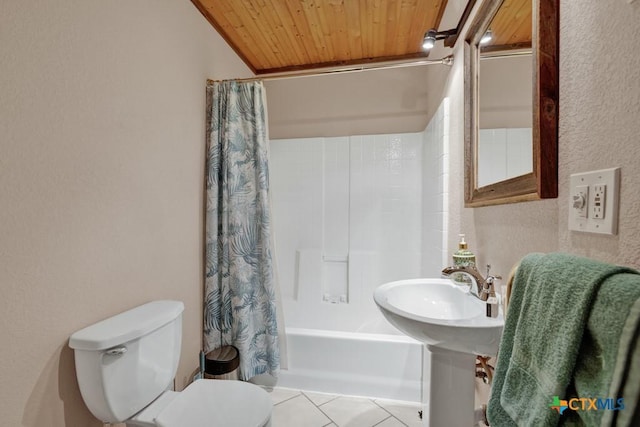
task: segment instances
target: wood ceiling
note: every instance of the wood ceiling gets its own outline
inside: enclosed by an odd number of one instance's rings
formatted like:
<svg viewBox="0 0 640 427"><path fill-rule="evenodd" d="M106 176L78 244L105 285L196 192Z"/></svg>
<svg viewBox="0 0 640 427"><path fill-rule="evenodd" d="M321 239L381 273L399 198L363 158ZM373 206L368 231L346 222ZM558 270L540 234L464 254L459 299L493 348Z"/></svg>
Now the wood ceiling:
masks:
<svg viewBox="0 0 640 427"><path fill-rule="evenodd" d="M422 38L429 28L438 28L448 0L191 0L194 4L243 60L256 74L260 74L343 65L425 57L426 53L421 50Z"/></svg>
<svg viewBox="0 0 640 427"><path fill-rule="evenodd" d="M493 34L493 39L486 45L482 47L482 52L500 51L525 48L530 48L532 41L532 0L504 0L497 13L491 23L490 28Z"/></svg>
<svg viewBox="0 0 640 427"><path fill-rule="evenodd" d="M191 0L194 4L254 73L262 74L337 66L419 58L423 58L428 55L421 48L423 36L428 29L447 30L439 27L448 0ZM505 0L490 26L494 39L481 50L487 52L531 47L532 21L532 0Z"/></svg>

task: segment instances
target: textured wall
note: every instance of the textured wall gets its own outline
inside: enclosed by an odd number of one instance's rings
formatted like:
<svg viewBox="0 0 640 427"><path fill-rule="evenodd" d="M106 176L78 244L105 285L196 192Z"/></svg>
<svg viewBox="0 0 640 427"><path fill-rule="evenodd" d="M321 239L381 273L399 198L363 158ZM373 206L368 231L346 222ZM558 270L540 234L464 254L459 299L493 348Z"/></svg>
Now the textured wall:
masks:
<svg viewBox="0 0 640 427"><path fill-rule="evenodd" d="M456 222L455 211L460 210L459 229L470 235L470 247L477 253L480 264L491 263L496 273L507 274L513 264L528 252L560 250L606 261L640 268L640 168L640 145L638 141L640 133L640 84L638 80L640 57L637 53L640 42L640 3L629 4L623 0L608 2L561 2L560 68L559 195L558 199L472 209L463 209L462 120L452 120L451 193L452 222ZM568 231L569 192L567 187L570 174L617 166L622 168L619 235L615 236L595 235ZM463 113L462 77L462 47L460 42L456 47L456 62L444 93L452 99L452 116ZM453 223L450 227L450 244L455 242L457 230ZM459 138L452 137L458 131Z"/></svg>
<svg viewBox="0 0 640 427"><path fill-rule="evenodd" d="M565 2L561 3L560 122L559 156L560 162L559 245L560 249L595 258L640 268L640 78L640 48L640 2L613 1L609 2ZM568 190L569 174L617 166L621 167L620 220L618 236L602 236L568 231Z"/></svg>
<svg viewBox="0 0 640 427"><path fill-rule="evenodd" d="M116 313L154 299L177 299L185 301L183 352L176 385L181 389L185 378L196 366L201 337L202 261L202 195L203 187L205 78L249 77L248 70L189 2L144 0L28 2L3 0L0 21L0 235L0 381L0 426L102 426L88 412L79 395L68 337L74 331Z"/></svg>

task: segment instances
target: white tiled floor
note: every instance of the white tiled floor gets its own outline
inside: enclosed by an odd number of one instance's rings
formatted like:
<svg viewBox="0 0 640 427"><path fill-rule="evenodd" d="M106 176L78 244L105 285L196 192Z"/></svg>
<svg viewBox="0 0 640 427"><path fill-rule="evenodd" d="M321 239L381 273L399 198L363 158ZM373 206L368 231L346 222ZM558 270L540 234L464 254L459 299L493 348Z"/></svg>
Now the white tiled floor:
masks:
<svg viewBox="0 0 640 427"><path fill-rule="evenodd" d="M421 427L421 422L418 415L421 406L416 403L352 397L304 391L282 388L265 388L271 395L274 406L272 417L272 427L404 427Z"/></svg>

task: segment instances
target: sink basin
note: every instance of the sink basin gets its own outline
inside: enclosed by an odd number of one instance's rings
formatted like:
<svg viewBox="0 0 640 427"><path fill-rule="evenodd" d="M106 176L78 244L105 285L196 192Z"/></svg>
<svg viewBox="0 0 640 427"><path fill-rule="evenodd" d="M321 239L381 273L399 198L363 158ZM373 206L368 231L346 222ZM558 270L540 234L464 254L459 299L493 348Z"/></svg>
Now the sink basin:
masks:
<svg viewBox="0 0 640 427"><path fill-rule="evenodd" d="M448 279L429 278L395 281L379 286L374 293L374 300L387 320L405 334L432 347L477 355L496 356L504 322L501 308L497 318L486 317L486 303L471 294L466 286L458 286Z"/></svg>
<svg viewBox="0 0 640 427"><path fill-rule="evenodd" d="M422 385L423 407L422 426L470 426L477 425L474 410L474 399L477 355L496 356L504 322L501 309L497 318L486 317L486 303L470 293L468 287L456 285L449 279L429 278L397 281L379 286L374 292L374 300L387 320L401 331L425 344Z"/></svg>

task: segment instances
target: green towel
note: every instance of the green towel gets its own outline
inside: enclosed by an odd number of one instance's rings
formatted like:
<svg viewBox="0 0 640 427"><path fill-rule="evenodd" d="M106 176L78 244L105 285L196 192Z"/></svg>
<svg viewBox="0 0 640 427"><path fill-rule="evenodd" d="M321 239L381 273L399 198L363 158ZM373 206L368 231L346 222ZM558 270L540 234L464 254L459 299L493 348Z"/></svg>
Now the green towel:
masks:
<svg viewBox="0 0 640 427"><path fill-rule="evenodd" d="M495 427L512 426L554 426L565 421L580 424L576 419L569 420L569 411L565 411L562 418L558 412L550 408L555 396L565 400L568 387L573 384L573 375L580 353L585 352L583 345L583 336L587 335L584 345L589 348L589 334L585 333L592 307L596 306L609 316L616 319L611 323L624 324L630 315L628 303L626 308L613 305L618 299L600 301L596 296L600 287L607 282L606 293L614 292L608 287L616 288L621 277L631 277L640 289L640 275L628 268L615 266L566 254L530 254L523 259L516 275L502 339L487 414L490 424ZM603 396L596 396L606 398L610 388L607 383ZM601 329L594 317L592 323L595 329ZM580 381L575 381L575 388L581 389ZM627 380L624 385L633 388ZM618 354L616 345L613 353Z"/></svg>
<svg viewBox="0 0 640 427"><path fill-rule="evenodd" d="M640 275L624 273L609 277L601 285L592 308L580 349L572 383L569 388L567 398L591 397L612 398L614 403L620 398L624 399L624 410L616 411L607 410L566 412L566 425L611 426L640 426L640 420L634 417L640 395L640 347L638 343L638 335L640 331Z"/></svg>

